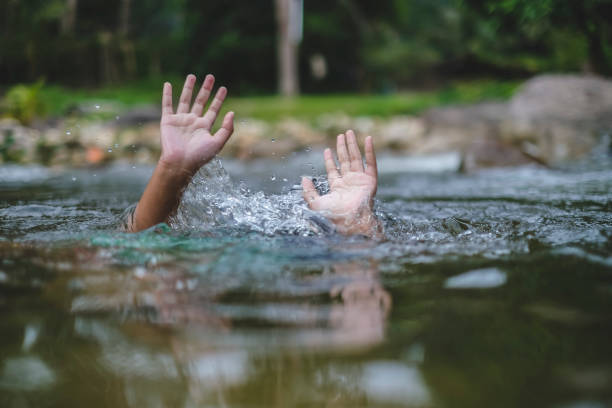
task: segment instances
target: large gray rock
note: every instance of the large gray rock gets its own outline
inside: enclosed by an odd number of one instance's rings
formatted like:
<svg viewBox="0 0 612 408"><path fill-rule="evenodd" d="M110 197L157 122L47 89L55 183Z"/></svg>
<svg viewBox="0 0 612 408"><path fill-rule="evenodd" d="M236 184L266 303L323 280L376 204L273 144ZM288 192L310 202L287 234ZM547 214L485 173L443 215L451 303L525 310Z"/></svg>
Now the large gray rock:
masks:
<svg viewBox="0 0 612 408"><path fill-rule="evenodd" d="M597 77L568 75L543 75L526 82L508 104L509 112L508 118L503 122L500 131L501 138L518 146L529 155L545 163L553 164L561 161L583 157L596 147L602 135L612 131L612 81Z"/></svg>
<svg viewBox="0 0 612 408"><path fill-rule="evenodd" d="M612 81L597 77L591 76L563 75L540 75L526 82L514 96L509 104L510 114L514 120L533 122L553 121L573 125L580 123L587 127L610 126L612 122Z"/></svg>
<svg viewBox="0 0 612 408"><path fill-rule="evenodd" d="M424 118L426 131L423 142L415 152L423 154L436 153L453 150L464 152L473 144L483 140L494 139L498 137L500 125L504 119L508 117L508 107L506 103L498 102L490 102L473 105L449 107L432 109L425 113Z"/></svg>
<svg viewBox="0 0 612 408"><path fill-rule="evenodd" d="M567 160L583 157L596 147L604 134L612 132L612 81L597 77L570 75L542 75L527 81L508 103L486 103L469 106L432 109L425 114L426 129L425 140L420 149L421 154L448 150L458 150L462 152L466 161L465 169L472 170L481 167L502 166L523 164L529 161L551 165Z"/></svg>

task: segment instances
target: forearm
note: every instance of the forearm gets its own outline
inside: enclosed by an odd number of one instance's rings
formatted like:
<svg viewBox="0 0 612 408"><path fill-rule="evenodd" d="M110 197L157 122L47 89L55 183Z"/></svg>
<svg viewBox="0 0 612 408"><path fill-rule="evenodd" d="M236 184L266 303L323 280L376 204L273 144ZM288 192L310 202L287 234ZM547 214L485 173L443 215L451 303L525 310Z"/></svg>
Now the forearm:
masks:
<svg viewBox="0 0 612 408"><path fill-rule="evenodd" d="M182 169L169 165L160 159L151 178L137 206L131 223L129 227L130 232L138 232L160 223L166 222L172 213L177 209L183 192L191 179L192 175L188 172Z"/></svg>

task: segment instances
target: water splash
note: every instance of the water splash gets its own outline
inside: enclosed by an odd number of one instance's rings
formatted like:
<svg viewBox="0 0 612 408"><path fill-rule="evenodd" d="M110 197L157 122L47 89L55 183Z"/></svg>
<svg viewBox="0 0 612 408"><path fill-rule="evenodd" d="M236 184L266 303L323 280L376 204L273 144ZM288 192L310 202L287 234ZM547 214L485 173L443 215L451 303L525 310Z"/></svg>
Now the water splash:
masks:
<svg viewBox="0 0 612 408"><path fill-rule="evenodd" d="M217 158L200 169L185 192L177 213L170 221L172 227L182 230L204 232L210 232L222 230L226 233L236 233L255 232L271 235L280 233L305 236L333 231L333 225L323 217L307 208L299 188L292 188L282 194L266 195L262 192L253 192L242 183L234 183Z"/></svg>

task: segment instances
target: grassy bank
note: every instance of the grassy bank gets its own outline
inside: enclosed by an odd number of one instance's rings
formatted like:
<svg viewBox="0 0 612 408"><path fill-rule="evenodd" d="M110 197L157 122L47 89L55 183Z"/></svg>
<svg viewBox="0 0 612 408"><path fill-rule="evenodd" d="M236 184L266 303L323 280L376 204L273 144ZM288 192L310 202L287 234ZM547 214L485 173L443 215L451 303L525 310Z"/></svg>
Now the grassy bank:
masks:
<svg viewBox="0 0 612 408"><path fill-rule="evenodd" d="M330 112L343 112L350 116L376 116L385 117L402 114L417 114L426 109L440 105L473 103L485 100L498 99L508 99L518 86L520 82L483 80L468 82L456 82L438 90L405 92L389 94L352 94L306 95L293 99L287 99L277 96L230 96L224 109L236 111L239 116L272 121L285 117L308 119ZM119 111L140 105L159 104L162 79L135 82L119 86L113 86L97 89L72 89L49 85L43 86L39 91L38 97L47 116L56 117L65 115L73 106L101 106L100 113L111 111ZM174 77L174 97L176 102L182 81Z"/></svg>

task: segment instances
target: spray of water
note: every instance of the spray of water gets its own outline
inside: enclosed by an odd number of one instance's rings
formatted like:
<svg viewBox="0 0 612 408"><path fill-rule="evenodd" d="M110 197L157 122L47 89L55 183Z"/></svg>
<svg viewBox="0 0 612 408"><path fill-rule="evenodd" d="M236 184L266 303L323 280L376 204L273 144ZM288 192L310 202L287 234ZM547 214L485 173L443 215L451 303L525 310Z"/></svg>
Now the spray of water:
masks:
<svg viewBox="0 0 612 408"><path fill-rule="evenodd" d="M277 234L308 235L327 233L333 230L333 226L323 217L308 209L302 197L301 189L293 188L281 194L265 196L263 192L253 192L242 183L233 182L223 167L219 159L214 159L199 170L186 190L176 214L170 221L172 227L184 231L213 232L221 229L226 232L242 233L251 231L271 235ZM326 190L323 179L319 178L318 182L322 190Z"/></svg>

